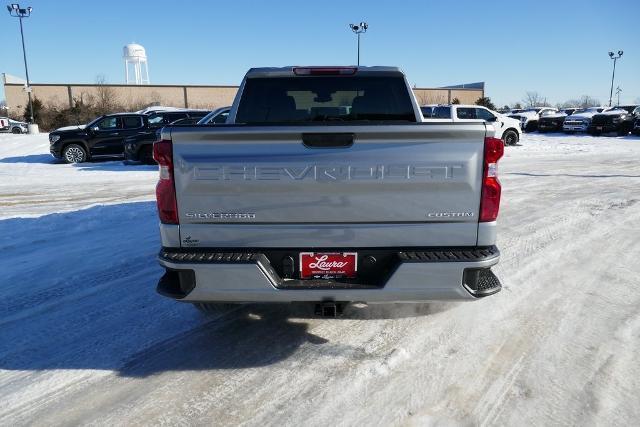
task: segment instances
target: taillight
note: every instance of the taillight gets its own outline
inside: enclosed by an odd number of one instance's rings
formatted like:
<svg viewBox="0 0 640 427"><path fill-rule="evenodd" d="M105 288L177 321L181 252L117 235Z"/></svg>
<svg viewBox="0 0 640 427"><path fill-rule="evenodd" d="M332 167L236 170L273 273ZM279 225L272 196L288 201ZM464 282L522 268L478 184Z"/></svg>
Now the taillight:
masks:
<svg viewBox="0 0 640 427"><path fill-rule="evenodd" d="M498 215L501 195L501 185L497 176L497 163L504 153L504 145L502 140L494 137L486 137L484 144L483 178L481 194L480 211L479 222L488 222L495 221Z"/></svg>
<svg viewBox="0 0 640 427"><path fill-rule="evenodd" d="M179 224L178 216L174 178L172 146L171 140L161 140L153 143L153 157L159 166L159 180L156 187L156 195L159 218L162 223L169 224Z"/></svg>
<svg viewBox="0 0 640 427"><path fill-rule="evenodd" d="M295 75L352 75L356 73L358 67L294 67L293 71Z"/></svg>

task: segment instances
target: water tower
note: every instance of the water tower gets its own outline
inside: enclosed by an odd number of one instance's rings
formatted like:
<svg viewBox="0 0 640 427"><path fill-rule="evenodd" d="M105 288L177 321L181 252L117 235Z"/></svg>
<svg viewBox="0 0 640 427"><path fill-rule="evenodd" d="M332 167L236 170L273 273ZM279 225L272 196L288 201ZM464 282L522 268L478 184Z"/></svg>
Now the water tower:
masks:
<svg viewBox="0 0 640 427"><path fill-rule="evenodd" d="M147 57L144 47L135 43L124 45L123 52L123 58L125 62L125 80L126 84L135 84L139 85L146 84L150 84L149 78ZM131 68L133 72L130 73Z"/></svg>

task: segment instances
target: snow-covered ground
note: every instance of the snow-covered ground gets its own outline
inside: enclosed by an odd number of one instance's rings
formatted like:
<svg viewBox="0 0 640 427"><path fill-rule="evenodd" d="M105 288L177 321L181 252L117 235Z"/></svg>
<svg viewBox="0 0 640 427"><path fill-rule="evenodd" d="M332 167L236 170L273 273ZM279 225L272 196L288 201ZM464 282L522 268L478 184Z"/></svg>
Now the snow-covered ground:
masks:
<svg viewBox="0 0 640 427"><path fill-rule="evenodd" d="M157 177L157 166L125 166L121 161L117 161L71 165L55 160L49 153L48 134L26 135L0 134L0 218L38 216L55 212L71 211L96 205L153 200L155 184Z"/></svg>
<svg viewBox="0 0 640 427"><path fill-rule="evenodd" d="M527 134L519 147L509 147L500 167L503 190L499 242L503 257L496 270L505 287L500 294L475 302L351 307L342 319L314 319L297 306L247 306L217 318L205 318L190 307L155 295L154 287L161 272L154 259L159 245L153 193L156 168L110 162L71 166L51 161L46 136L0 135L0 406L0 425L138 424L361 425L638 425L640 413L640 138L627 138Z"/></svg>

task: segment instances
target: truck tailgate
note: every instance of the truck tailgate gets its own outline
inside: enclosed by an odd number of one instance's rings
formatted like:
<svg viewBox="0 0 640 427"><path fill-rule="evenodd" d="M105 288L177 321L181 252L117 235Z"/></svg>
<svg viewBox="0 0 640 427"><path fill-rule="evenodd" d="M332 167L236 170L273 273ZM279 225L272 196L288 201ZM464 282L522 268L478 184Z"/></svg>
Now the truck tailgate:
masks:
<svg viewBox="0 0 640 427"><path fill-rule="evenodd" d="M170 132L173 147L176 193L179 207L180 235L203 246L245 245L270 246L273 242L249 242L262 226L269 226L272 232L304 234L304 230L343 230L365 230L380 226L386 227L391 242L394 226L412 236L423 225L423 244L464 245L475 244L480 200L483 146L487 130L483 123L456 124L444 123L403 125L263 126L174 127L162 133ZM353 136L353 145L335 148L309 147L302 142L309 134L318 139L319 134ZM224 240L224 227L245 230L244 238L231 242ZM318 246L327 246L327 237L317 236L316 241ZM378 241L365 241L359 244L382 244ZM358 239L352 239L351 243L358 244Z"/></svg>

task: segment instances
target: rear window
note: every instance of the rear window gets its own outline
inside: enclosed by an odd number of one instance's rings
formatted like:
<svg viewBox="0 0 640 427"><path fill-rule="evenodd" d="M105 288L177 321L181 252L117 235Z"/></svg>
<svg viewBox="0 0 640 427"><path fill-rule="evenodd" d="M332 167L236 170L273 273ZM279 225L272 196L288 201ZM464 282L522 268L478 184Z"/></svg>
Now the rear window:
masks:
<svg viewBox="0 0 640 427"><path fill-rule="evenodd" d="M122 125L122 127L126 129L130 129L142 127L142 119L141 117L133 116L126 116L122 118L123 127Z"/></svg>
<svg viewBox="0 0 640 427"><path fill-rule="evenodd" d="M236 123L254 124L269 123L338 122L351 121L396 121L417 122L406 84L402 77L332 76L315 76L309 77L256 78L247 79L238 109Z"/></svg>
<svg viewBox="0 0 640 427"><path fill-rule="evenodd" d="M466 108L461 107L457 108L457 118L462 119L477 119L476 110L475 108Z"/></svg>
<svg viewBox="0 0 640 427"><path fill-rule="evenodd" d="M451 117L451 108L447 106L443 106L439 107L434 107L432 116L433 118L450 119Z"/></svg>
<svg viewBox="0 0 640 427"><path fill-rule="evenodd" d="M171 123L177 120L183 119L188 117L187 113L165 113L165 123Z"/></svg>

